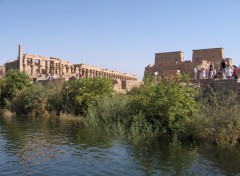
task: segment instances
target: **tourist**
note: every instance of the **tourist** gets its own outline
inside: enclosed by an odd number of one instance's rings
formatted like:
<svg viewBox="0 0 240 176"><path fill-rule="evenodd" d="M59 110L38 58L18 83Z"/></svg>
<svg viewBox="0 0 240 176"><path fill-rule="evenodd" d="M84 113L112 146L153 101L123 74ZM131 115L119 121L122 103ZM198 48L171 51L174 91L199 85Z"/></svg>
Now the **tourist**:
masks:
<svg viewBox="0 0 240 176"><path fill-rule="evenodd" d="M209 72L209 78L212 79L213 78L214 70L213 72L214 67L213 69L213 65L214 64L210 63Z"/></svg>
<svg viewBox="0 0 240 176"><path fill-rule="evenodd" d="M206 68L205 70L206 76L205 76L208 80L209 76L209 69Z"/></svg>
<svg viewBox="0 0 240 176"><path fill-rule="evenodd" d="M197 68L195 66L193 72L194 70L194 78L196 81L197 77Z"/></svg>
<svg viewBox="0 0 240 176"><path fill-rule="evenodd" d="M222 74L221 69L219 66L217 69L217 76L216 77L220 79L222 78Z"/></svg>
<svg viewBox="0 0 240 176"><path fill-rule="evenodd" d="M226 77L227 79L231 79L232 74L233 76L233 71L231 67L230 66L229 64L226 69Z"/></svg>
<svg viewBox="0 0 240 176"><path fill-rule="evenodd" d="M234 77L234 79L238 79L238 70L237 66L234 65L233 73Z"/></svg>
<svg viewBox="0 0 240 176"><path fill-rule="evenodd" d="M226 64L225 59L222 59L221 63L221 67L222 77L224 80L226 77Z"/></svg>
<svg viewBox="0 0 240 176"><path fill-rule="evenodd" d="M217 78L217 72L214 66L213 68L213 78Z"/></svg>
<svg viewBox="0 0 240 176"><path fill-rule="evenodd" d="M210 70L213 70L213 63L210 63Z"/></svg>

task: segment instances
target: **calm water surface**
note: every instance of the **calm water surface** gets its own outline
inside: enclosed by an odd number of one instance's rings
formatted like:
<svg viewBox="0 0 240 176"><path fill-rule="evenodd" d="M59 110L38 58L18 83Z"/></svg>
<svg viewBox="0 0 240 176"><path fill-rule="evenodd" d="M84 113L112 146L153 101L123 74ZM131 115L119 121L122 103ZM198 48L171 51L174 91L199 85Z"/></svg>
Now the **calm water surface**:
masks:
<svg viewBox="0 0 240 176"><path fill-rule="evenodd" d="M102 130L84 127L73 122L59 121L52 122L44 120L32 120L25 118L16 118L18 119L8 120L0 119L0 175L70 175L125 175L240 175L240 150L232 150L220 149L216 147L203 145L195 147L182 145L165 144L161 141L138 143L134 143L116 136L107 134Z"/></svg>

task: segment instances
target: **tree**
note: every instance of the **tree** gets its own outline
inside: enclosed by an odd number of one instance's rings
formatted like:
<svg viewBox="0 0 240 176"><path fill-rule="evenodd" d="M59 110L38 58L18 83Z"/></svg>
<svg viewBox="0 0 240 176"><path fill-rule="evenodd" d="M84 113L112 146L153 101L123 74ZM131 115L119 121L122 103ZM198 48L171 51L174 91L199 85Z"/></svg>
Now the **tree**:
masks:
<svg viewBox="0 0 240 176"><path fill-rule="evenodd" d="M66 111L70 112L74 112L76 114L85 114L86 111L89 105L95 103L99 97L108 94L108 95L112 93L113 91L113 86L112 81L106 78L95 77L93 78L89 78L79 79L71 81L66 84L65 93L66 91L65 98L65 107Z"/></svg>
<svg viewBox="0 0 240 176"><path fill-rule="evenodd" d="M2 81L1 79L0 86L0 104L1 108L5 108L7 105L11 104L11 102L18 92L22 89L31 85L31 80L29 76L25 73L17 70L12 70L8 72L7 72Z"/></svg>
<svg viewBox="0 0 240 176"><path fill-rule="evenodd" d="M156 81L156 79L148 78L146 83L137 91L131 92L130 90L129 94L132 98L128 108L132 111L133 115L136 114L142 113L147 121L151 123L156 125L157 128L161 129L161 131L170 135L179 137L187 135L188 126L194 113L198 110L198 104L195 100L195 97L197 94L198 89L188 84L188 80L184 77L179 77L176 79L168 80L166 79L162 81ZM183 80L185 84L182 84Z"/></svg>

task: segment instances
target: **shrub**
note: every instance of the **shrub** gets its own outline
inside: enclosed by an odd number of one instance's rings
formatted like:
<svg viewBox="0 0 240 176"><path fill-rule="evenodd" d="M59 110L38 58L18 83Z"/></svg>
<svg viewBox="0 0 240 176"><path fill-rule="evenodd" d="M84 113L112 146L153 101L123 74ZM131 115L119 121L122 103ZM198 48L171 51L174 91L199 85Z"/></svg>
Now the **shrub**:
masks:
<svg viewBox="0 0 240 176"><path fill-rule="evenodd" d="M131 92L127 93L132 97L129 107L132 113L132 115L136 115L140 113L145 117L148 123L156 124L154 128L158 128L160 133L164 133L168 135L173 136L180 138L189 138L193 134L188 134L188 129L193 117L193 114L197 112L199 105L194 99L198 92L197 88L193 87L188 84L188 80L184 77L178 77L177 79L167 80L160 81L152 78L147 81L138 91ZM184 79L185 85L180 84ZM132 123L131 121L128 123Z"/></svg>
<svg viewBox="0 0 240 176"><path fill-rule="evenodd" d="M128 97L122 94L118 94L116 93L110 96L103 96L99 99L98 99L96 103L90 105L87 112L85 119L87 123L90 123L96 125L106 125L111 128L115 128L120 122L123 126L123 124L126 120L128 118L127 105L129 101Z"/></svg>
<svg viewBox="0 0 240 176"><path fill-rule="evenodd" d="M11 105L11 102L12 100L20 90L24 88L29 87L31 83L30 81L31 81L28 75L23 72L16 70L12 70L8 72L7 72L4 78L0 82L0 104L1 108L7 107L8 109Z"/></svg>
<svg viewBox="0 0 240 176"><path fill-rule="evenodd" d="M66 85L65 81L50 81L45 87L46 91L47 101L47 108L49 112L53 112L59 115L60 113L60 112L64 111L64 104L65 104L64 100L65 92L64 90Z"/></svg>
<svg viewBox="0 0 240 176"><path fill-rule="evenodd" d="M181 86L177 80L170 80L160 81L150 77L148 77L146 83L139 88L134 88L125 95L117 94L98 99L97 103L89 107L89 110L86 119L87 122L103 125L103 126L116 131L120 131L124 130L123 134L127 134L135 138L142 138L151 137L164 134L181 139L188 139L192 137L193 133L191 126L192 121L194 117L193 115L198 109L198 104L194 99L197 93L198 89L192 87L188 84ZM177 79L181 80L181 77Z"/></svg>
<svg viewBox="0 0 240 176"><path fill-rule="evenodd" d="M95 78L90 78L78 79L71 81L66 84L65 91L65 95L64 99L65 103L64 108L67 112L71 113L80 114L85 114L88 107L90 105L96 102L98 98L104 95L108 95L112 93L113 91L113 86L112 81L106 78L94 77Z"/></svg>
<svg viewBox="0 0 240 176"><path fill-rule="evenodd" d="M240 135L240 107L239 98L237 94L231 91L226 91L221 93L213 93L209 94L202 99L202 105L201 110L196 116L195 120L193 124L198 132L196 137L200 139L204 139L209 141L214 142L221 146L232 146L239 145Z"/></svg>
<svg viewBox="0 0 240 176"><path fill-rule="evenodd" d="M40 84L33 84L29 87L27 87L23 89L17 94L12 103L12 111L16 112L18 114L30 114L30 113L38 116L43 115L43 116L47 114L47 97L46 90L44 86Z"/></svg>

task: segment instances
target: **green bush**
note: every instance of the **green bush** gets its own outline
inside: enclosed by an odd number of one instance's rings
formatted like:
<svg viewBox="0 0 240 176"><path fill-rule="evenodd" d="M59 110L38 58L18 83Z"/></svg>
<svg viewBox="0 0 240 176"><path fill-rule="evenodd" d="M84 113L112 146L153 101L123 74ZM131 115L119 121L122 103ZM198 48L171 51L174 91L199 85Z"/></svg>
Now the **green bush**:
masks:
<svg viewBox="0 0 240 176"><path fill-rule="evenodd" d="M57 114L59 114L64 111L64 107L65 103L64 101L65 93L66 82L64 81L50 81L45 87L46 91L47 101L47 108L49 112L53 112Z"/></svg>
<svg viewBox="0 0 240 176"><path fill-rule="evenodd" d="M175 79L171 80L160 81L149 76L146 83L139 88L134 88L126 94L117 94L98 99L97 103L89 107L86 119L89 122L96 123L117 131L121 131L124 130L124 133L133 137L139 138L143 138L163 135L167 135L181 139L187 139L192 138L193 134L191 124L194 119L194 113L198 112L199 106L195 99L195 97L198 92L198 89L191 86L187 83L184 85ZM177 80L183 80L180 76Z"/></svg>
<svg viewBox="0 0 240 176"><path fill-rule="evenodd" d="M158 128L160 133L181 138L189 138L193 134L188 134L190 124L194 117L193 115L198 111L199 106L197 102L195 101L195 97L198 93L198 89L188 84L188 80L183 77L177 77L176 79L160 81L152 78L147 81L138 91L134 90L132 93L131 90L128 94L132 97L131 101L129 104L129 109L131 109L133 115L139 114L141 112L149 123L156 124L155 128Z"/></svg>
<svg viewBox="0 0 240 176"><path fill-rule="evenodd" d="M29 87L31 84L31 80L28 75L23 72L16 70L12 70L8 72L7 72L4 78L0 82L0 107L3 108L8 108L11 106L11 102L18 92L24 88Z"/></svg>
<svg viewBox="0 0 240 176"><path fill-rule="evenodd" d="M192 124L198 132L196 136L197 138L206 140L212 142L214 142L221 146L232 146L239 145L240 135L240 107L239 96L235 93L231 91L224 91L226 92L215 93L213 92L207 96L205 95L202 100L202 104L201 111L195 115L196 117L194 123Z"/></svg>
<svg viewBox="0 0 240 176"><path fill-rule="evenodd" d="M115 125L119 125L117 124L119 123L123 124L126 120L128 116L127 111L127 105L129 101L128 97L122 94L118 94L116 93L112 95L103 96L99 99L98 99L96 103L90 105L87 112L86 119L85 117L86 122L89 122L96 125L107 125L107 126L115 128L114 124Z"/></svg>
<svg viewBox="0 0 240 176"><path fill-rule="evenodd" d="M46 90L44 86L40 84L33 84L29 87L27 87L23 89L19 92L18 93L14 99L13 98L11 109L18 114L33 114L39 116L43 115L43 116L47 114L47 106L48 104L47 99L47 95Z"/></svg>
<svg viewBox="0 0 240 176"><path fill-rule="evenodd" d="M67 83L65 89L65 93L64 102L65 100L64 108L67 112L71 113L80 114L85 114L88 107L90 105L94 103L98 100L98 98L102 96L111 94L113 91L113 86L112 81L106 78L95 77L93 78L89 78L79 79L73 80Z"/></svg>

